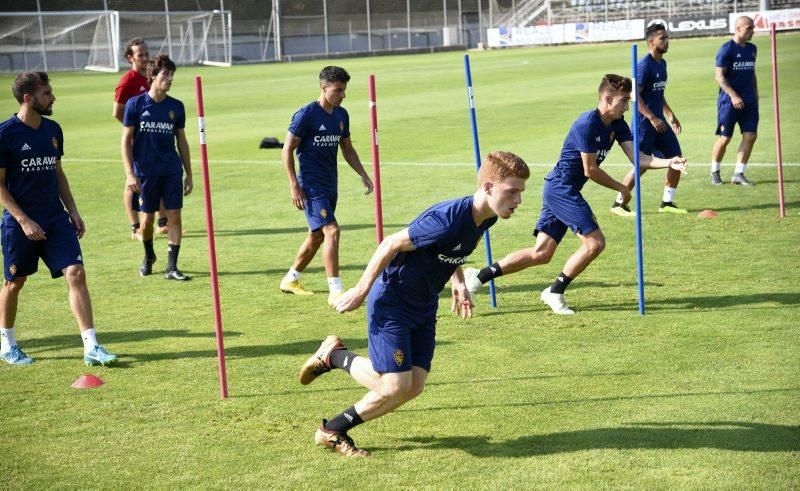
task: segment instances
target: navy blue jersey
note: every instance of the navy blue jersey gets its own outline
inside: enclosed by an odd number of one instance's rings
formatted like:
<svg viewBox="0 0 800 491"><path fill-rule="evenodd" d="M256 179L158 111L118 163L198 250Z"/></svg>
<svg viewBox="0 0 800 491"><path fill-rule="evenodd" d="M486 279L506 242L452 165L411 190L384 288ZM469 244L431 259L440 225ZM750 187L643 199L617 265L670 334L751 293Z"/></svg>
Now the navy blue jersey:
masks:
<svg viewBox="0 0 800 491"><path fill-rule="evenodd" d="M660 63L649 53L641 58L637 65L636 75L638 84L642 90L640 97L645 104L652 113L659 118L664 119L664 93L667 83L667 62L663 58ZM644 116L640 114L640 121L650 124Z"/></svg>
<svg viewBox="0 0 800 491"><path fill-rule="evenodd" d="M43 224L55 217L63 218L64 208L59 196L56 172L56 164L63 154L63 134L59 125L51 120L42 117L40 125L36 130L24 123L15 115L0 124L0 168L6 168L6 187L23 212L33 220ZM5 210L3 218L5 223L17 221Z"/></svg>
<svg viewBox="0 0 800 491"><path fill-rule="evenodd" d="M398 253L384 270L373 286L370 296L384 298L389 297L400 300L408 307L421 316L435 315L438 305L438 296L441 291L458 266L464 264L477 245L484 232L497 221L497 217L492 217L476 227L472 213L473 196L469 196L440 203L429 208L412 221L408 228L410 238L416 249L412 251Z"/></svg>
<svg viewBox="0 0 800 491"><path fill-rule="evenodd" d="M126 104L123 119L123 125L135 128L133 144L133 161L134 173L137 177L170 175L182 173L182 161L176 149L176 139L177 129L185 128L185 111L182 102L169 96L160 102L155 102L147 92L128 100Z"/></svg>
<svg viewBox="0 0 800 491"><path fill-rule="evenodd" d="M603 123L599 111L595 109L581 114L573 124L564 141L559 160L551 172L546 176L546 180L556 180L573 186L579 190L584 186L588 179L585 175L581 153L596 153L598 166L602 163L615 142L632 141L632 136L629 126L623 118L615 120L608 126Z"/></svg>
<svg viewBox="0 0 800 491"><path fill-rule="evenodd" d="M721 46L716 56L716 67L725 68L725 77L730 85L747 105L756 101L756 78L755 71L757 48L754 44L747 41L743 47L730 40ZM728 95L720 88L718 99L729 99Z"/></svg>
<svg viewBox="0 0 800 491"><path fill-rule="evenodd" d="M336 193L337 189L337 154L341 138L350 138L349 125L349 116L346 110L340 107L334 107L333 112L329 114L321 107L316 100L299 109L293 116L288 131L302 140L296 151L299 164L299 183L305 189Z"/></svg>

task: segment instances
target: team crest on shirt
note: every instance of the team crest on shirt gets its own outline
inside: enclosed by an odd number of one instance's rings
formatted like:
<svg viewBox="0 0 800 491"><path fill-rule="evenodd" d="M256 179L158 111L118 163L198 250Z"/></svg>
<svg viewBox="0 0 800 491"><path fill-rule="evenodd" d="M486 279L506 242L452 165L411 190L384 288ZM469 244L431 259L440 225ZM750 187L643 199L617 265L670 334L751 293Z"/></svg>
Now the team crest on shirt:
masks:
<svg viewBox="0 0 800 491"><path fill-rule="evenodd" d="M17 268L15 264L11 264L9 267L9 271L13 277L14 275L15 277L17 270Z"/></svg>
<svg viewBox="0 0 800 491"><path fill-rule="evenodd" d="M322 210L321 208L320 214L323 219L326 219L328 215L328 214L327 210L323 208Z"/></svg>
<svg viewBox="0 0 800 491"><path fill-rule="evenodd" d="M170 120L174 120L175 116L175 115L174 111L169 111L168 115L170 119Z"/></svg>
<svg viewBox="0 0 800 491"><path fill-rule="evenodd" d="M52 144L55 149L58 150L59 147L57 138L55 137L53 137L51 141Z"/></svg>
<svg viewBox="0 0 800 491"><path fill-rule="evenodd" d="M615 139L615 133L616 132L612 131L609 136L609 142L613 144L613 143Z"/></svg>
<svg viewBox="0 0 800 491"><path fill-rule="evenodd" d="M403 364L404 358L404 354L400 349L396 349L393 356L394 356L394 360L397 365L397 366L401 366Z"/></svg>

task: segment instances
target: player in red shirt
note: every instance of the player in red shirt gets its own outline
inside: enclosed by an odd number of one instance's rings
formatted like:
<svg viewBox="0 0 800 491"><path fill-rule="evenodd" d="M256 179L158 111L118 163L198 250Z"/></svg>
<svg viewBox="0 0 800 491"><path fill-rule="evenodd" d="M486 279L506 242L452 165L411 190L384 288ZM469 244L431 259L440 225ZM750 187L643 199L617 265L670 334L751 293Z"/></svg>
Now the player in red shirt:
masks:
<svg viewBox="0 0 800 491"><path fill-rule="evenodd" d="M131 98L139 95L149 90L150 84L146 74L146 69L150 58L148 48L144 40L140 38L134 38L126 43L125 56L132 66L121 78L115 89L113 108L113 116L121 123L123 119L123 115L126 102ZM131 225L131 238L140 240L140 225L138 203L138 198L126 184L123 195L123 204ZM158 233L166 233L167 229L166 224L167 220L162 208L158 214Z"/></svg>

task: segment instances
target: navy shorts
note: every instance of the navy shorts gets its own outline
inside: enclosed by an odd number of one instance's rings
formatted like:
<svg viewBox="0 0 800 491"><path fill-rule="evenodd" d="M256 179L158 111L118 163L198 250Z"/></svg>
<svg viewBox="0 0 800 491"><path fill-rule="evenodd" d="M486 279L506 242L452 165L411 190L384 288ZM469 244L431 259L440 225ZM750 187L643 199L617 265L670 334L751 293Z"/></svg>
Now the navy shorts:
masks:
<svg viewBox="0 0 800 491"><path fill-rule="evenodd" d="M335 211L337 200L337 194L320 191L303 189L306 196L305 206L304 211L310 230L314 231L319 229L325 225L336 221L335 215Z"/></svg>
<svg viewBox="0 0 800 491"><path fill-rule="evenodd" d="M139 203L140 211L144 213L154 213L159 210L162 200L166 210L182 209L183 205L183 189L182 174L172 174L161 176L149 176L139 177L141 185L141 192L139 198Z"/></svg>
<svg viewBox="0 0 800 491"><path fill-rule="evenodd" d="M670 126L664 133L658 133L652 125L648 121L644 121L640 126L639 133L639 150L646 155L656 156L667 159L678 156L682 156L682 152L677 137Z"/></svg>
<svg viewBox="0 0 800 491"><path fill-rule="evenodd" d="M742 110L738 110L734 108L728 97L717 104L718 110L718 119L716 131L716 135L729 137L733 136L734 126L738 124L741 132L757 132L759 120L759 110L757 102L746 104Z"/></svg>
<svg viewBox="0 0 800 491"><path fill-rule="evenodd" d="M574 234L586 235L600 228L590 206L575 187L555 180L546 180L543 189L543 207L533 235L538 235L539 232L544 232L558 243L562 240L568 228L572 230Z"/></svg>
<svg viewBox="0 0 800 491"><path fill-rule="evenodd" d="M84 265L81 250L76 231L66 212L62 212L63 216L46 223L38 222L46 236L46 240L36 241L27 238L22 228L16 221L11 222L4 221L2 228L2 245L4 264L4 279L11 281L18 277L25 277L37 272L40 257L50 271L52 278L57 278L63 275L62 269L75 264Z"/></svg>
<svg viewBox="0 0 800 491"><path fill-rule="evenodd" d="M435 348L435 329L436 321L435 312L429 316L421 316L404 305L401 300L385 295L374 298L371 293L367 301L368 345L369 356L374 370L380 373L394 373L410 371L414 365L429 372Z"/></svg>

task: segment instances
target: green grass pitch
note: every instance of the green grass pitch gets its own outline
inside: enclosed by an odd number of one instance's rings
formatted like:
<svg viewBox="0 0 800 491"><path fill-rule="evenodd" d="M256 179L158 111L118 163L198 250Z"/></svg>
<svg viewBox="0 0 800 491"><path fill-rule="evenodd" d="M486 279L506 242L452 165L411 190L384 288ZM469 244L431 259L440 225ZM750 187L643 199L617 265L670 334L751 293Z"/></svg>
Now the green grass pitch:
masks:
<svg viewBox="0 0 800 491"><path fill-rule="evenodd" d="M89 232L82 241L100 341L123 357L119 368L90 370L107 382L100 389L79 391L68 386L82 372L81 343L67 303L65 284L40 271L22 291L16 338L36 363L29 368L0 367L2 484L11 488L250 488L261 487L446 488L617 487L680 488L797 488L800 484L800 290L798 286L800 212L800 33L779 35L784 162L787 219L778 216L768 36L758 36L761 109L760 137L751 160L748 176L758 184L752 189L708 185L708 165L715 124L714 54L725 38L673 40L668 56L670 81L665 95L685 128L680 140L690 164L675 200L691 211L687 216L658 215L663 173L654 170L642 178L647 316L637 313L634 223L608 214L614 193L590 182L584 190L609 241L606 250L566 292L577 316L552 316L537 298L579 243L568 234L552 263L498 279L499 309L490 310L487 292L477 295L477 317L466 322L449 315L449 298L442 297L436 357L425 394L394 413L353 430L355 441L374 453L370 460L345 460L312 445L318 422L353 404L364 392L341 372L328 374L307 388L296 383L297 369L325 335L337 332L354 351L366 353L365 312L337 315L326 304L324 271L318 256L303 279L318 294L307 299L283 295L276 288L305 234L305 220L291 205L278 150L258 150L262 136L284 137L292 111L317 97L316 75L326 61L219 68L180 67L171 94L185 102L196 186L184 209L186 234L180 264L195 280L186 284L137 276L142 246L130 240L120 201L124 179L119 154L120 128L111 115L112 90L119 75L54 73L55 114L66 134L64 166ZM473 192L475 182L462 56L454 53L337 60L353 75L344 105L350 111L353 141L364 162L370 161L367 75L374 72L377 81L386 232L398 230L429 204ZM532 244L531 232L541 205L541 180L557 158L566 131L579 113L596 106L596 88L603 73L630 74L630 43L474 52L471 57L482 152L497 149L519 152L534 167L523 204L514 217L491 229L495 257ZM203 78L230 392L229 400L219 400L193 83L195 74ZM375 246L372 198L365 196L356 175L342 162L340 176L341 265L345 285L354 284ZM8 89L12 77L1 76L0 114L9 115L18 108ZM603 167L619 179L627 171L622 151L614 149ZM730 145L721 174L729 179L739 138ZM159 268L166 263L166 239L158 237ZM696 217L706 207L720 212L712 221ZM469 265L485 263L482 246Z"/></svg>

